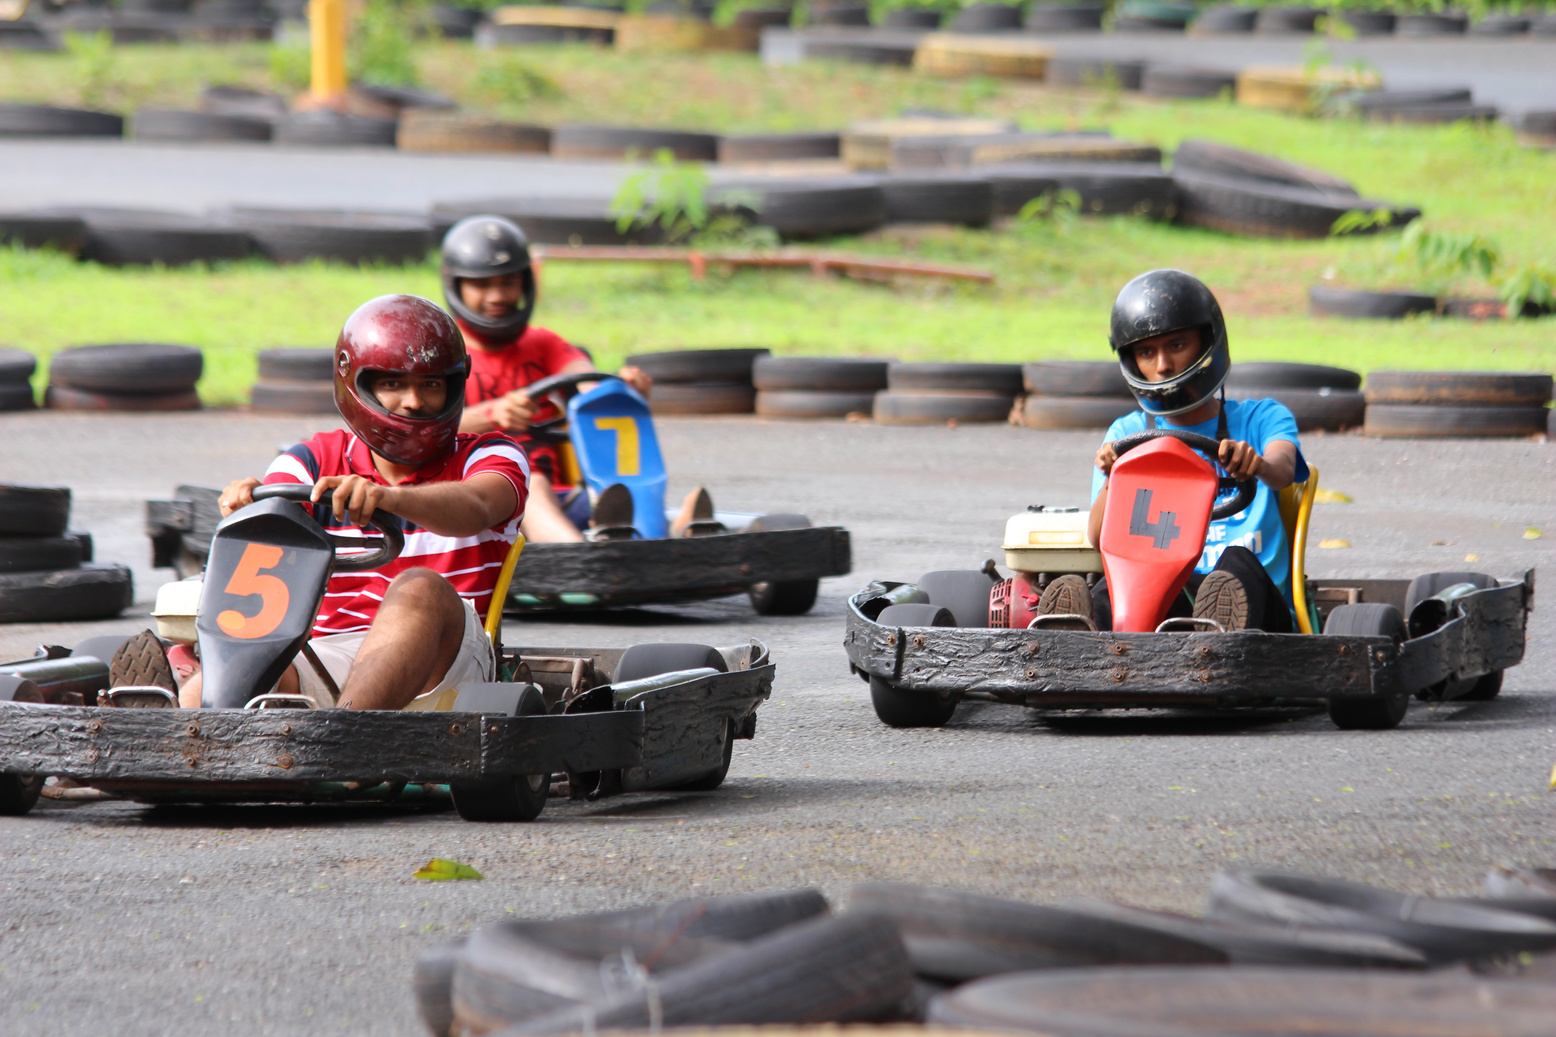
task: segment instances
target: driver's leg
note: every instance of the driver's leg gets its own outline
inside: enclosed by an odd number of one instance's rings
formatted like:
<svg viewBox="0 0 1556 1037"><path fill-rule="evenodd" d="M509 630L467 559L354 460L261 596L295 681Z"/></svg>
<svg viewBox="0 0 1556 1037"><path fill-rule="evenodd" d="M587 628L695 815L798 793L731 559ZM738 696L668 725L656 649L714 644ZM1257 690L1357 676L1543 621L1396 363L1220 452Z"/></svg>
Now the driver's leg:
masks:
<svg viewBox="0 0 1556 1037"><path fill-rule="evenodd" d="M1218 619L1226 629L1257 629L1273 633L1290 633L1294 629L1290 611L1282 594L1252 551L1242 546L1231 546L1223 553L1212 573L1207 574L1197 590L1194 615Z"/></svg>
<svg viewBox="0 0 1556 1037"><path fill-rule="evenodd" d="M556 542L581 542L584 538L582 533L564 513L550 481L541 471L535 470L531 474L529 487L530 491L520 528L527 540L535 543Z"/></svg>
<svg viewBox="0 0 1556 1037"><path fill-rule="evenodd" d="M396 577L386 592L377 615L358 650L342 690L340 707L356 709L400 710L414 698L437 687L458 657L466 627L467 606L444 577L427 569L411 569Z"/></svg>

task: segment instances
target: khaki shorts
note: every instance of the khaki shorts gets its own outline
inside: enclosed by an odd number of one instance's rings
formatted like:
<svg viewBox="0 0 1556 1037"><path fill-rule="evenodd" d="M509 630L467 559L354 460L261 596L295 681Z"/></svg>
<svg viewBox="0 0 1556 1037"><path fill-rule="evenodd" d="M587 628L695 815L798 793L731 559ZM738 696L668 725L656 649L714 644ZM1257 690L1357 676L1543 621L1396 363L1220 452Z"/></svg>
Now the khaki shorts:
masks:
<svg viewBox="0 0 1556 1037"><path fill-rule="evenodd" d="M408 708L415 709L419 701L432 698L449 689L456 689L465 683L494 682L496 668L492 645L471 602L465 599L465 625L458 654L437 687L414 700ZM344 688L351 667L368 631L357 631L314 638L308 642L338 687ZM336 706L334 696L306 658L300 654L294 664L298 674L301 693L313 699L320 708Z"/></svg>

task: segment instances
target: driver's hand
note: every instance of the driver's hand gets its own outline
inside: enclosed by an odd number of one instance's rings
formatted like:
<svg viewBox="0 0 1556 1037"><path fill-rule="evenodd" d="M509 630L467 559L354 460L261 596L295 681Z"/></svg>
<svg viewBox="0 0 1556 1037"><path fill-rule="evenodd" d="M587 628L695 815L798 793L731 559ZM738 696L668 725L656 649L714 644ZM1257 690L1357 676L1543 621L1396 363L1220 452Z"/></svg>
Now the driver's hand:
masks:
<svg viewBox="0 0 1556 1037"><path fill-rule="evenodd" d="M653 382L652 378L639 367L630 365L622 367L617 374L626 384L645 397L649 396Z"/></svg>
<svg viewBox="0 0 1556 1037"><path fill-rule="evenodd" d="M221 493L218 500L221 517L225 518L237 510L254 502L253 490L263 482L257 478L246 478L230 483Z"/></svg>
<svg viewBox="0 0 1556 1037"><path fill-rule="evenodd" d="M1260 475L1263 470L1264 461L1261 456L1249 443L1225 439L1219 443L1218 458L1228 475L1240 482Z"/></svg>
<svg viewBox="0 0 1556 1037"><path fill-rule="evenodd" d="M1117 460L1117 456L1113 448L1113 442L1104 444L1096 453L1095 462L1097 468L1101 470L1104 475L1110 475L1112 468Z"/></svg>
<svg viewBox="0 0 1556 1037"><path fill-rule="evenodd" d="M377 484L362 476L354 475L321 477L315 484L310 499L316 504L326 492L333 491L332 510L337 521L343 521L349 518L350 523L359 527L367 524L378 509L392 510L391 503L397 493L396 488Z"/></svg>
<svg viewBox="0 0 1556 1037"><path fill-rule="evenodd" d="M488 414L494 425L506 431L523 431L529 428L537 409L535 404L523 389L512 391L490 402Z"/></svg>

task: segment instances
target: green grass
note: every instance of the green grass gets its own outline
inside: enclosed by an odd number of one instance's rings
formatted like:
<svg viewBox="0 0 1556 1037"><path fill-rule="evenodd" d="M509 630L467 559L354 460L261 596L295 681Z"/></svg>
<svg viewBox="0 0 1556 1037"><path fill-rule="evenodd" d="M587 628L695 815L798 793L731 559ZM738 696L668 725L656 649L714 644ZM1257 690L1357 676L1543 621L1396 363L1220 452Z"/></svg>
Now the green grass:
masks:
<svg viewBox="0 0 1556 1037"><path fill-rule="evenodd" d="M1319 281L1365 285L1405 283L1390 258L1396 236L1295 242L1256 240L1113 217L985 231L895 228L832 244L858 250L980 264L999 274L990 289L912 282L884 286L785 272L747 272L696 283L683 268L558 262L545 268L538 322L591 347L606 366L632 351L759 343L789 353L868 353L901 357L1006 360L1105 356L1107 309L1120 284L1145 268L1172 265L1195 271L1213 285L1227 312L1235 357L1293 359L1355 367L1553 369L1550 320L1473 323L1441 320L1374 322L1313 319L1306 314L1306 289ZM1484 233L1496 240L1508 265L1556 259L1556 155L1519 147L1501 127L1398 127L1284 116L1213 101L1168 104L1095 92L1063 92L988 80L938 80L896 70L825 63L766 70L751 55L620 55L584 47L535 48L491 54L443 42L417 50L422 80L472 107L537 122L602 121L684 126L726 131L836 126L917 106L1001 116L1031 127L1109 126L1118 136L1172 147L1185 138L1202 136L1346 175L1366 195L1420 206L1433 228ZM209 364L202 391L210 402L241 402L254 373L253 352L272 345L328 345L348 312L368 297L393 290L438 295L433 265L359 270L321 264L284 268L256 262L206 269L112 270L44 254L0 253L0 304L5 340L45 356L69 344L134 340L184 341L205 348ZM191 106L206 81L270 86L262 45L119 48L106 98L124 110L148 104ZM15 53L0 64L0 97L75 102L69 56ZM483 95L481 71L513 60L557 85L559 93L522 102ZM1490 286L1465 282L1463 291L1487 294Z"/></svg>

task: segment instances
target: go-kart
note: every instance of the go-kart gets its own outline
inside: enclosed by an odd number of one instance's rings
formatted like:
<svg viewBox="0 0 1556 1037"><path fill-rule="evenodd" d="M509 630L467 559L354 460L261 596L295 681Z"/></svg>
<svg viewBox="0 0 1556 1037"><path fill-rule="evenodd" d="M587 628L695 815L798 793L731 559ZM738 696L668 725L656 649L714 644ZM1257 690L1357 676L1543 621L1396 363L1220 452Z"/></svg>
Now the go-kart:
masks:
<svg viewBox="0 0 1556 1037"><path fill-rule="evenodd" d="M962 700L992 700L1043 709L1267 706L1323 702L1339 728L1388 729L1401 723L1413 695L1423 699L1490 699L1500 691L1503 671L1523 659L1527 613L1533 606L1534 570L1511 582L1469 572L1436 573L1405 579L1307 579L1306 540L1319 472L1282 492L1279 508L1291 549L1295 634L1224 630L1214 619L1166 617L1204 549L1209 521L1238 513L1253 500L1254 482L1232 485L1197 450L1215 456L1216 440L1178 430L1151 430L1118 439L1099 551L1088 539L1085 510L1034 508L1009 520L1004 547L1011 577L1003 578L991 559L982 570L933 571L914 584L884 581L871 584L849 599L845 647L853 672L869 683L876 715L889 726L942 726ZM1089 617L1036 614L1041 588L1065 572L1108 577L1115 630L1098 631Z"/></svg>
<svg viewBox="0 0 1556 1037"><path fill-rule="evenodd" d="M500 643L501 603L524 544L521 536L508 553L485 625L500 663L500 680L429 693L399 712L317 708L312 698L273 691L287 665L316 665L306 642L331 571L369 569L397 557L404 544L399 520L380 511L372 520L378 536L335 538L294 502L307 500L312 487L290 484L256 488L255 502L222 521L214 531L191 628L203 677L201 709L179 709L172 693L157 687L109 687L107 662L125 638L94 638L71 650L45 645L34 658L0 665L0 813L22 814L37 801L45 776L58 775L110 794L147 802L309 801L394 798L445 785L459 814L469 820L532 820L542 809L554 780L574 798L648 789L714 789L725 779L734 739L754 737L756 709L770 692L774 669L765 646L639 645L625 649L505 647ZM175 635L179 628L160 606L157 621Z"/></svg>
<svg viewBox="0 0 1556 1037"><path fill-rule="evenodd" d="M506 605L512 611L593 608L711 599L745 592L759 615L799 615L813 607L820 577L848 574L851 562L849 533L840 527L813 527L806 515L717 512L711 520L692 524L689 536L669 537L670 514L665 507L666 470L649 408L643 397L613 374L585 372L551 376L528 387L532 399L552 402L558 415L532 425L530 435L555 447L562 465L557 481L583 495L619 483L628 486L634 501L634 523L628 535L580 543L533 543L526 549ZM217 490L180 485L171 501L147 502L147 531L153 542L154 566L173 566L180 576L198 572L218 520Z"/></svg>

